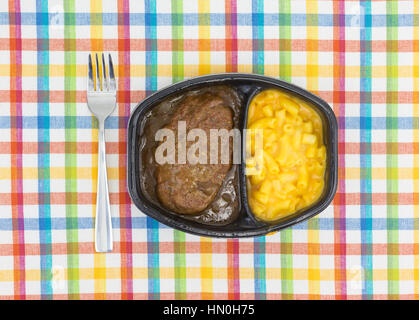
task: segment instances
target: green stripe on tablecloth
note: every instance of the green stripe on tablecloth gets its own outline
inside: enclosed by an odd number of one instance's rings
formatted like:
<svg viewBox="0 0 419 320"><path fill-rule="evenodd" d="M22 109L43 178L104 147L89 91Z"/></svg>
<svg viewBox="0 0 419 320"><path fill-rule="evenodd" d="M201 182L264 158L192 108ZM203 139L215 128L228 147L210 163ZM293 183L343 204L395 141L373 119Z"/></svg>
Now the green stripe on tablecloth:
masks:
<svg viewBox="0 0 419 320"><path fill-rule="evenodd" d="M281 21L279 29L279 49L280 53L279 70L279 77L283 80L287 81L291 81L291 11L290 0L279 0L279 18Z"/></svg>
<svg viewBox="0 0 419 320"><path fill-rule="evenodd" d="M283 19L283 23L280 23L280 56L279 77L285 81L291 82L292 78L291 67L291 10L291 0L279 0L279 19ZM281 243L280 247L281 251L280 259L281 263L281 290L283 299L293 299L293 268L292 245L292 229L282 230L280 234Z"/></svg>
<svg viewBox="0 0 419 320"><path fill-rule="evenodd" d="M183 52L184 48L183 43L183 0L172 0L172 52L172 79L174 83L184 79L184 57ZM186 299L186 266L185 243L185 233L174 229L174 259L175 281L175 299Z"/></svg>
<svg viewBox="0 0 419 320"><path fill-rule="evenodd" d="M386 62L387 76L386 111L386 149L387 157L386 161L387 181L387 257L388 268L387 270L388 284L388 293L390 299L397 299L399 294L399 265L398 256L399 252L398 243L398 227L398 156L397 152L398 136L397 130L398 126L397 118L398 114L398 96L397 92L398 88L398 65L397 44L398 32L397 1L387 1L386 6L387 16L386 20L387 26L387 49L387 64Z"/></svg>
<svg viewBox="0 0 419 320"><path fill-rule="evenodd" d="M172 0L172 72L173 82L178 82L184 78L184 70L183 66L184 62L183 51L184 44L183 37L183 0Z"/></svg>
<svg viewBox="0 0 419 320"><path fill-rule="evenodd" d="M68 297L71 299L79 299L79 279L78 266L79 262L78 249L78 231L77 208L77 146L76 105L76 43L75 20L75 0L64 1L64 59L65 63L64 76L64 96L65 118L65 186L66 220L67 252L67 263Z"/></svg>

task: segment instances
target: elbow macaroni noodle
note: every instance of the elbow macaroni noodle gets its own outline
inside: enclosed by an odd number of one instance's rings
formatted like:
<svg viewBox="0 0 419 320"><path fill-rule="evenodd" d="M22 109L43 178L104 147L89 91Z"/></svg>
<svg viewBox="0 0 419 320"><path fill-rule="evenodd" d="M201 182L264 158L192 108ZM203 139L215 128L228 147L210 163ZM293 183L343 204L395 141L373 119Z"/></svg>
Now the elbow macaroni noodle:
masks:
<svg viewBox="0 0 419 320"><path fill-rule="evenodd" d="M260 165L256 173L247 176L247 184L250 208L255 215L262 220L271 221L293 213L311 205L319 199L324 189L324 177L326 162L326 149L323 143L323 134L322 121L319 115L306 103L278 90L269 89L257 94L250 103L248 115L248 128L251 132L246 140L246 151L253 157L246 158L246 171L253 169L257 166L258 158L255 154L254 142L256 129L263 130L263 157L259 157Z"/></svg>

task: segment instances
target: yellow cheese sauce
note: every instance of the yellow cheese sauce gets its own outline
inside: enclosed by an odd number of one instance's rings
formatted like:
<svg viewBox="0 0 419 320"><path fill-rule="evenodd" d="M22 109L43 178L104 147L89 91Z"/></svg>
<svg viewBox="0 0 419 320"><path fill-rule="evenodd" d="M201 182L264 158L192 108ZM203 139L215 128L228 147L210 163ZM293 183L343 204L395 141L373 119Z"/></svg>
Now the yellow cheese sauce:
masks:
<svg viewBox="0 0 419 320"><path fill-rule="evenodd" d="M246 149L247 154L246 163L247 185L249 204L254 215L261 220L272 221L291 214L312 204L318 200L324 190L324 177L326 162L326 150L323 140L323 134L322 121L318 113L307 103L282 91L272 89L263 91L255 96L252 100L248 110ZM258 149L258 140L261 146L260 134L263 136L263 147Z"/></svg>

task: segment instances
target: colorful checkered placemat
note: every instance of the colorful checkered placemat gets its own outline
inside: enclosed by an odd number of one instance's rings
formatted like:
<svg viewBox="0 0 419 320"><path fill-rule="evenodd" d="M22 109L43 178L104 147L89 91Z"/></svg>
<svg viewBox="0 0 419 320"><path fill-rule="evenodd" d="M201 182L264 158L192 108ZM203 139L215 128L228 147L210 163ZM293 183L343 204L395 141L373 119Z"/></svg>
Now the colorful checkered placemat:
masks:
<svg viewBox="0 0 419 320"><path fill-rule="evenodd" d="M213 299L354 299L419 298L419 1L300 1L282 0L140 1L10 0L0 2L0 297L4 299ZM143 215L131 202L126 185L126 127L130 112L141 99L156 90L179 80L203 74L237 71L269 75L294 83L317 94L333 106L339 125L339 186L333 204L317 217L281 232L252 239L217 239L201 238L170 229ZM97 170L97 124L86 107L87 54L104 51L113 54L118 80L118 107L106 124L109 186L114 228L114 252L106 254L95 254L93 225Z"/></svg>

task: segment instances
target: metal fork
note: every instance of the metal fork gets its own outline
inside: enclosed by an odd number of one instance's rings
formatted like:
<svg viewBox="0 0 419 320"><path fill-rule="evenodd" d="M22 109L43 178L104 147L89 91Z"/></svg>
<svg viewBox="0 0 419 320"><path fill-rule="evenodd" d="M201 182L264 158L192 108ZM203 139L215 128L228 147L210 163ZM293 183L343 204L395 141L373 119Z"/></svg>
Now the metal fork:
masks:
<svg viewBox="0 0 419 320"><path fill-rule="evenodd" d="M95 248L97 252L108 252L112 251L113 247L112 226L106 166L105 133L104 123L106 119L114 110L116 106L116 83L111 55L109 53L109 78L106 74L106 66L104 54L102 54L102 69L103 79L100 75L100 68L97 53L96 56L96 83L94 80L91 55L89 53L88 62L88 76L87 103L90 110L97 119L99 124L98 153L98 170L97 193L96 208L95 231Z"/></svg>

